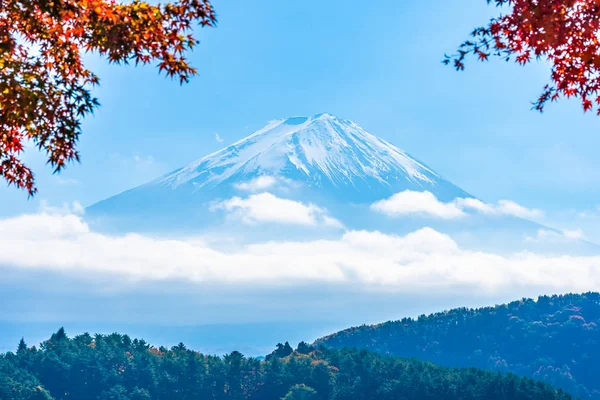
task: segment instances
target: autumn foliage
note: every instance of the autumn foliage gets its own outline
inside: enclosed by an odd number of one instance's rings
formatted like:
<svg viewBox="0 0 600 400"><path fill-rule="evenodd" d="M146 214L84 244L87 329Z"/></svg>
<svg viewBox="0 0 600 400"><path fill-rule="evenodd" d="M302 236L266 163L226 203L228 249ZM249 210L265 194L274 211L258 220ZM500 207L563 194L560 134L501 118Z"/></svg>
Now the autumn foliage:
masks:
<svg viewBox="0 0 600 400"><path fill-rule="evenodd" d="M99 101L90 94L90 88L99 83L99 78L82 63L82 52L93 52L103 56L113 63L157 63L160 70L184 83L197 72L185 59L185 52L198 44L192 33L193 25L212 26L216 23L214 10L208 0L182 0L162 5L152 5L142 1L127 2L123 4L110 0L0 0L0 174L8 183L27 190L30 195L36 192L33 173L20 159L25 143L29 140L48 155L48 163L57 171L61 171L70 160L80 160L76 147L81 128L81 120L97 106Z"/></svg>
<svg viewBox="0 0 600 400"><path fill-rule="evenodd" d="M485 26L477 28L472 32L472 39L461 44L456 54L446 57L444 63L453 65L457 70L463 70L465 66L464 62L468 55L473 55L483 62L491 56L500 56L508 61L513 60L522 65L529 63L534 59L547 60L552 66L550 83L546 85L538 99L533 103L534 109L541 112L549 101L555 101L562 97L577 98L581 101L584 111L595 110L600 116L600 45L598 36L600 25L600 0L486 0L500 7L509 7L508 14L494 18Z"/></svg>

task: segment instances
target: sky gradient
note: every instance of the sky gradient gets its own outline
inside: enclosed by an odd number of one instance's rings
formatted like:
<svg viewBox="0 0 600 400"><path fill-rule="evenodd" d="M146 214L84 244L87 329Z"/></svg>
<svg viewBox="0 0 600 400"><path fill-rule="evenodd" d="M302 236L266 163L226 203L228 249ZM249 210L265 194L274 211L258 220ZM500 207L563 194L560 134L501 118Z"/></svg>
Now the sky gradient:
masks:
<svg viewBox="0 0 600 400"><path fill-rule="evenodd" d="M201 43L190 57L200 74L184 87L159 75L156 67L113 66L91 54L89 64L101 78L101 86L93 91L103 105L84 124L80 143L81 163L70 165L61 175L52 175L43 155L30 148L24 158L36 173L39 192L33 199L13 188L0 187L0 351L11 348L23 334L30 344L42 339L52 326L65 325L71 335L82 330L125 331L165 344L181 340L177 326L219 324L183 333L196 346L219 352L238 348L249 354L264 354L278 340L310 339L341 328L465 306L474 307L545 294L599 290L600 259L597 255L537 254L532 250L505 254L463 246L464 241L482 237L468 222L512 216L529 219L564 231L539 230L536 236L516 237L528 249L540 243L556 248L554 242L600 241L600 117L585 115L576 101L549 104L544 115L530 110L532 101L539 95L551 72L544 62L523 67L496 59L484 64L471 60L463 73L441 64L444 54L454 51L472 29L500 12L482 0L385 0L370 2L347 0L261 1L213 0L219 19L218 28L197 31ZM283 235L275 240L229 247L233 230L216 235L169 238L139 234L115 235L95 230L81 215L84 207L170 172L244 137L275 119L324 113L352 120L368 131L400 147L479 200L440 201L428 193L403 193L373 204L370 211L390 226L406 228L404 233L341 228L329 236L297 241ZM279 215L282 232L289 234L290 217L317 221L311 229L321 232L327 214L312 207L261 193L224 203L221 219L247 212L258 229L270 233L259 217ZM467 232L462 237L434 229L447 222ZM487 245L496 246L504 240L493 224ZM413 214L419 210L418 229L398 218ZM157 323L171 325L168 336ZM231 224L247 228L235 218ZM279 339L263 332L277 332Z"/></svg>
<svg viewBox="0 0 600 400"><path fill-rule="evenodd" d="M200 75L183 87L159 75L154 67L113 66L91 55L89 61L102 80L95 92L102 105L84 124L80 145L82 163L71 165L62 175L52 175L42 155L30 150L25 157L36 173L40 193L32 200L15 188L0 188L0 217L40 210L40 202L56 205L76 201L86 206L182 166L248 134L275 118L328 112L353 121L416 156L452 182L485 201L509 200L546 211L551 224L569 228L583 227L593 238L600 235L594 231L600 202L599 119L591 114L585 116L577 102L564 101L549 105L545 115L530 110L530 103L540 92L550 73L542 62L524 68L495 59L485 65L472 61L462 74L440 64L445 52L452 52L472 29L500 11L482 1L382 1L374 5L356 1L248 2L214 0L219 19L218 28L197 31L202 44L190 56Z"/></svg>

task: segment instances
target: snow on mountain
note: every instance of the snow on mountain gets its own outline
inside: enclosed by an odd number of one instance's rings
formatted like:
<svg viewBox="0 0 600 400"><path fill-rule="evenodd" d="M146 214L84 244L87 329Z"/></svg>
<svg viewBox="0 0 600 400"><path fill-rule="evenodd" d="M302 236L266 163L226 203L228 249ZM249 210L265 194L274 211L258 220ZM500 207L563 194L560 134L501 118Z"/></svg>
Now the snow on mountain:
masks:
<svg viewBox="0 0 600 400"><path fill-rule="evenodd" d="M86 210L87 215L107 219L141 219L143 224L161 220L156 226L164 226L165 222L178 227L178 221L189 222L196 219L204 226L217 222L219 216L213 204L239 196L269 192L281 197L328 209L334 208L341 214L342 209L359 205L366 206L404 190L429 191L443 201L472 196L444 179L429 167L388 142L371 134L353 122L324 113L309 117L296 117L273 121L255 133L164 176L95 204ZM135 221L136 228L142 223Z"/></svg>
<svg viewBox="0 0 600 400"><path fill-rule="evenodd" d="M202 158L177 171L150 183L176 191L186 187L194 192L204 192L223 187L240 187L260 178L265 182L276 179L284 179L315 189L328 191L332 197L343 197L350 202L359 202L377 200L401 190L428 190L445 200L460 197L470 197L466 192L446 181L430 168L390 143L371 134L353 122L324 113L309 117L296 117L274 121L255 133L229 146Z"/></svg>
<svg viewBox="0 0 600 400"><path fill-rule="evenodd" d="M215 186L231 179L237 179L260 172L264 174L279 175L297 172L313 185L322 186L325 181L335 186L348 186L359 180L372 181L388 186L391 181L405 179L418 186L427 186L435 183L439 178L434 172L391 144L369 133L353 122L337 118L329 114L321 114L310 118L301 117L275 121L253 134L217 152L204 157L162 180L174 188L185 183L194 182L198 188Z"/></svg>
<svg viewBox="0 0 600 400"><path fill-rule="evenodd" d="M429 191L442 200L450 201L458 197L471 197L468 193L450 183L424 164L388 142L371 134L353 122L325 113L309 117L296 117L274 121L258 131L237 142L153 181L100 202L87 209L90 213L130 215L145 210L157 217L163 213L173 214L175 207L181 212L192 207L196 212L200 203L238 195L243 192L276 191L279 186L287 186L287 197L311 201L340 202L346 204L367 204L390 196L404 190Z"/></svg>

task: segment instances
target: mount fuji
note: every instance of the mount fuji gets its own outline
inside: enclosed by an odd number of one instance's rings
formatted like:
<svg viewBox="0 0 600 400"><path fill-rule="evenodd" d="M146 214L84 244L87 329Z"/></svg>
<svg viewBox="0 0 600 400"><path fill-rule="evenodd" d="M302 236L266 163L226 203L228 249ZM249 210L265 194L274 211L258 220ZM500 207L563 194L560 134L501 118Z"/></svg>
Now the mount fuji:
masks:
<svg viewBox="0 0 600 400"><path fill-rule="evenodd" d="M237 186L258 177L275 177L289 179L306 186L328 192L330 196L353 202L371 201L404 190L428 190L442 198L466 197L467 193L442 178L428 167L391 144L371 134L353 122L335 117L327 113L316 115L311 118L299 117L275 121L253 134L219 151L197 160L186 167L158 180L153 183L176 190L189 186L195 192L207 192L219 188Z"/></svg>
<svg viewBox="0 0 600 400"><path fill-rule="evenodd" d="M493 217L478 214L460 221L427 220L414 215L407 215L400 219L373 212L371 205L401 192L429 192L442 202L449 203L456 199L476 199L466 191L453 184L422 162L390 143L368 132L354 122L325 113L307 117L295 117L273 121L258 131L220 150L145 184L99 202L86 209L86 217L102 230L145 231L179 233L220 233L222 237L237 237L245 240L313 238L346 229L356 230L361 229L403 234L427 226L458 237L475 236L481 248L500 243L514 250L528 250L533 244L522 247L525 237L534 236L542 229L549 229L527 220L511 216ZM294 226L275 223L274 215L282 205L291 209L288 219ZM250 207L251 211L261 213L261 223L238 214ZM318 225L306 218L319 219ZM302 212L310 215L302 220ZM237 212L237 218L229 218Z"/></svg>
<svg viewBox="0 0 600 400"><path fill-rule="evenodd" d="M88 208L91 214L128 215L146 210L171 213L180 207L196 209L200 203L249 191L286 189L287 192L308 200L334 201L349 204L361 204L373 202L405 190L428 191L434 194L441 200L449 201L459 197L472 197L465 191L449 182L423 163L388 142L373 135L351 121L339 118L327 113L308 117L295 117L274 121L258 131L237 142L153 181L100 202Z"/></svg>

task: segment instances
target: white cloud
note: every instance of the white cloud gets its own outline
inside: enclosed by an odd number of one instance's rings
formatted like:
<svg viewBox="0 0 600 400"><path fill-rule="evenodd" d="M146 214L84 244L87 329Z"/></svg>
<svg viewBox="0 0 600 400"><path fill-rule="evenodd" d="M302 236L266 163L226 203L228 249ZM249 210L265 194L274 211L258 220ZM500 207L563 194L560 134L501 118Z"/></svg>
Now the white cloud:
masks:
<svg viewBox="0 0 600 400"><path fill-rule="evenodd" d="M324 226L338 229L343 229L344 225L338 220L332 217L323 214L322 218L322 222Z"/></svg>
<svg viewBox="0 0 600 400"><path fill-rule="evenodd" d="M52 241L60 242L63 238L76 238L90 233L89 227L78 215L70 214L62 214L45 211L39 214L25 215L17 217L0 220L0 239L8 241L12 241L16 244L21 244L26 242L30 242L32 246L30 249L36 248L35 241L39 240L43 242Z"/></svg>
<svg viewBox="0 0 600 400"><path fill-rule="evenodd" d="M276 223L297 225L312 226L322 225L330 227L342 227L341 223L328 215L326 210L315 205L277 197L271 193L265 192L266 193L254 194L247 198L235 197L217 204L212 207L213 210L224 210L228 212L231 217L240 219L244 223L248 224L267 223Z"/></svg>
<svg viewBox="0 0 600 400"><path fill-rule="evenodd" d="M600 206L594 207L596 208L576 212L577 217L584 219L595 219L600 217Z"/></svg>
<svg viewBox="0 0 600 400"><path fill-rule="evenodd" d="M48 214L69 215L67 214L83 215L85 211L84 207L77 201L70 203L65 202L59 207L55 206L51 206L46 200L40 200L40 212L43 214Z"/></svg>
<svg viewBox="0 0 600 400"><path fill-rule="evenodd" d="M391 197L372 204L371 208L379 212L392 216L421 215L444 219L452 219L461 218L467 216L467 211L472 211L483 214L490 215L509 215L529 219L537 219L544 216L543 210L535 209L530 209L520 205L513 201L507 200L501 200L496 204L490 204L474 198L458 198L451 202L447 203L441 202L431 192L419 192L407 190L396 194Z"/></svg>
<svg viewBox="0 0 600 400"><path fill-rule="evenodd" d="M525 239L526 241L534 243L541 243L539 242L552 243L570 241L582 240L586 239L584 232L580 229L557 231L549 230L545 229L541 229L537 231L536 236L527 236Z"/></svg>
<svg viewBox="0 0 600 400"><path fill-rule="evenodd" d="M416 192L407 190L393 195L388 199L381 200L371 205L371 209L392 216L423 215L446 219L454 219L467 216L455 203L445 203L438 201L436 197L430 192Z"/></svg>
<svg viewBox="0 0 600 400"><path fill-rule="evenodd" d="M476 211L483 214L494 214L498 211L491 205L481 201L481 200L473 198L456 198L453 203L458 207L463 210L471 210Z"/></svg>
<svg viewBox="0 0 600 400"><path fill-rule="evenodd" d="M537 209L533 209L527 208L513 201L507 200L500 200L495 204L485 203L480 200L472 198L461 198L454 200L453 203L464 210L472 210L482 214L493 215L508 215L528 219L536 219L544 216L544 211Z"/></svg>
<svg viewBox="0 0 600 400"><path fill-rule="evenodd" d="M413 252L424 254L435 254L446 255L457 254L459 250L458 246L451 237L447 235L430 228L423 228L401 237L399 236L386 234L376 231L351 231L346 233L343 238L350 245L357 249L361 249L381 255L386 254L393 256L400 254L409 249Z"/></svg>
<svg viewBox="0 0 600 400"><path fill-rule="evenodd" d="M545 214L543 218L536 219L536 222L546 226L550 226L559 230L566 236L579 236L584 235L580 238L593 243L600 244L600 211L593 207L579 209L573 208L548 210Z"/></svg>
<svg viewBox="0 0 600 400"><path fill-rule="evenodd" d="M276 185L277 181L276 177L271 176L263 175L265 176L260 176L250 181L246 182L238 183L234 185L237 189L245 191L253 192L265 190L270 188L275 185Z"/></svg>
<svg viewBox="0 0 600 400"><path fill-rule="evenodd" d="M177 280L204 284L266 286L329 284L369 291L377 290L398 293L420 293L424 290L433 290L437 293L512 293L519 288L535 289L540 292L599 290L600 286L600 257L546 256L529 253L506 255L470 251L460 248L451 237L428 228L402 236L363 231L348 232L336 239L301 242L277 241L237 247L233 250L221 251L204 242L194 239L162 239L141 235L114 236L93 232L79 216L43 213L0 220L0 265L23 270L53 270L71 275L78 274L94 279L98 274L123 277L113 282Z"/></svg>
<svg viewBox="0 0 600 400"><path fill-rule="evenodd" d="M572 230L563 230L563 235L568 238L573 239L585 239L585 233L580 229L576 229Z"/></svg>
<svg viewBox="0 0 600 400"><path fill-rule="evenodd" d="M222 139L219 133L216 133L215 136L215 140L219 143L221 143L225 140L223 139Z"/></svg>
<svg viewBox="0 0 600 400"><path fill-rule="evenodd" d="M500 200L497 205L496 209L499 213L507 215L511 215L522 218L533 219L543 217L544 213L542 210L536 209L531 209L520 205L515 202L508 200Z"/></svg>

